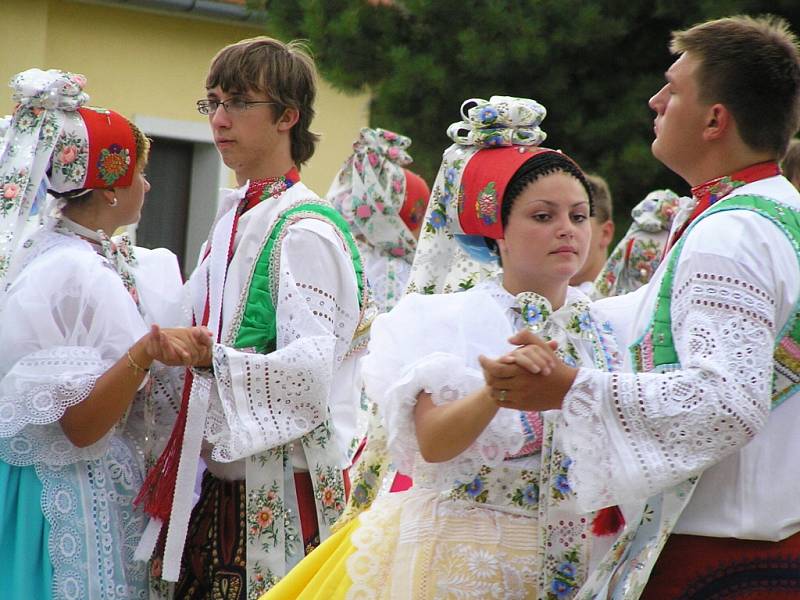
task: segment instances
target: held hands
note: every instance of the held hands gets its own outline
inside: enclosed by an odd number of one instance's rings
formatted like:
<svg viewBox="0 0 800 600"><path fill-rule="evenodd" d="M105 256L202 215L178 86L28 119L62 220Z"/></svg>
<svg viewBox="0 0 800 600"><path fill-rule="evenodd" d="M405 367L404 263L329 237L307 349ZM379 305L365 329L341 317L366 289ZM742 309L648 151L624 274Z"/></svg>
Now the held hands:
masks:
<svg viewBox="0 0 800 600"><path fill-rule="evenodd" d="M530 331L522 330L515 335L508 341L520 346L510 353L495 360L483 356L479 357L487 385L491 388L491 396L500 407L511 408L527 411L541 411L561 408L564 396L570 388L577 374L577 370L564 364L555 354L556 342L545 342Z"/></svg>
<svg viewBox="0 0 800 600"><path fill-rule="evenodd" d="M150 332L145 336L145 350L152 360L157 360L167 365L174 366L211 366L212 334L206 327L161 328L157 325L153 325Z"/></svg>

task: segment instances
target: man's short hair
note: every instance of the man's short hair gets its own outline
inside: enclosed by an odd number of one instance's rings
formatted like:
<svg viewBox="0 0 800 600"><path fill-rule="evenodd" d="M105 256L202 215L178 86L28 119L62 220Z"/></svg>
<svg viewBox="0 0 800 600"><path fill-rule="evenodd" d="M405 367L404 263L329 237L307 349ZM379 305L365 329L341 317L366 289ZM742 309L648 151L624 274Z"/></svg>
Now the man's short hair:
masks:
<svg viewBox="0 0 800 600"><path fill-rule="evenodd" d="M604 223L613 219L613 203L608 183L600 175L587 173L586 177L592 189L592 193L594 216L598 223Z"/></svg>
<svg viewBox="0 0 800 600"><path fill-rule="evenodd" d="M687 52L699 59L697 82L701 101L724 104L733 116L743 141L753 150L772 152L777 160L783 156L790 140L800 125L800 58L796 37L785 20L771 16L760 18L736 16L698 24L688 30L673 32L670 50L675 54Z"/></svg>
<svg viewBox="0 0 800 600"><path fill-rule="evenodd" d="M242 93L254 91L263 93L277 105L271 107L273 116L277 121L287 108L298 109L300 118L291 131L291 153L293 161L299 166L308 161L313 155L319 136L309 129L315 113L313 106L316 94L316 68L307 47L298 40L287 43L264 36L241 40L224 48L213 58L206 82L206 88L210 89L218 86L227 93Z"/></svg>

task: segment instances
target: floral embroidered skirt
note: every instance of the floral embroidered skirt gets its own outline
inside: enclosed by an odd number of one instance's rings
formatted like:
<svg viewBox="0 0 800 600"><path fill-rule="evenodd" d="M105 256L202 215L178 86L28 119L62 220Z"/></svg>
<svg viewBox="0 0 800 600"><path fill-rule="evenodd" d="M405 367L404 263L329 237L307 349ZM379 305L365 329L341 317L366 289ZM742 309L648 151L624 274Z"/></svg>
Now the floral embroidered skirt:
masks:
<svg viewBox="0 0 800 600"><path fill-rule="evenodd" d="M295 598L305 600L356 598L411 598L425 600L448 598L471 599L497 598L516 599L537 598L538 575L535 568L539 552L538 523L535 517L507 513L467 501L447 499L438 491L413 488L407 491L379 497L370 508L322 543L260 600L273 600Z"/></svg>

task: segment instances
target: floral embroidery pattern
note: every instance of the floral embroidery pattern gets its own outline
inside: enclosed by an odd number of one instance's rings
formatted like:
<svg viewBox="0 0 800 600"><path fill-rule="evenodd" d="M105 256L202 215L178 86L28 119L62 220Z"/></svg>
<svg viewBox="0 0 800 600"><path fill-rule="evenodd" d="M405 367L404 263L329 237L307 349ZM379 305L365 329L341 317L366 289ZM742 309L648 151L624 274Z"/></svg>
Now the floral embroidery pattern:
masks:
<svg viewBox="0 0 800 600"><path fill-rule="evenodd" d="M265 486L251 492L247 504L247 535L248 543L260 541L263 549L267 551L285 541L288 554L294 553L300 538L293 524L290 514L286 509L284 502L279 493L279 487L277 482L273 482L269 489ZM284 533L284 540L279 539L282 525Z"/></svg>
<svg viewBox="0 0 800 600"><path fill-rule="evenodd" d="M480 192L476 201L476 210L482 221L485 225L491 225L497 222L497 215L498 209L497 196L495 182L489 182L487 186Z"/></svg>
<svg viewBox="0 0 800 600"><path fill-rule="evenodd" d="M538 506L539 498L538 472L528 471L522 471L522 485L516 488L511 492L510 499L512 504L528 510L531 510Z"/></svg>
<svg viewBox="0 0 800 600"><path fill-rule="evenodd" d="M547 600L565 600L570 597L577 587L577 583L576 579L580 562L577 549L572 548L563 555L563 559L556 567L547 595Z"/></svg>
<svg viewBox="0 0 800 600"><path fill-rule="evenodd" d="M559 450L553 450L553 462L558 465L558 470L553 473L551 492L552 498L557 501L561 501L565 500L573 493L568 481L568 470L572 462L571 458L564 456Z"/></svg>
<svg viewBox="0 0 800 600"><path fill-rule="evenodd" d="M279 578L270 570L264 568L257 564L252 571L252 575L248 578L247 596L248 600L256 600L278 582ZM236 595L232 597L238 597L238 593Z"/></svg>
<svg viewBox="0 0 800 600"><path fill-rule="evenodd" d="M345 499L343 475L341 471L332 467L326 467L323 469L319 467L315 470L316 483L315 494L323 517L328 524L333 524L343 512L345 504Z"/></svg>
<svg viewBox="0 0 800 600"><path fill-rule="evenodd" d="M107 185L111 186L126 173L131 163L131 159L129 150L117 144L112 144L111 146L102 150L99 155L98 160L97 167L101 178Z"/></svg>
<svg viewBox="0 0 800 600"><path fill-rule="evenodd" d="M431 197L431 211L425 226L425 231L432 233L443 231L447 222L447 208L456 196L456 199L459 195L455 185L458 173L462 168L464 164L464 159L456 159L445 170L443 192L436 186ZM448 237L452 236L451 232L447 232Z"/></svg>
<svg viewBox="0 0 800 600"><path fill-rule="evenodd" d="M5 216L10 212L18 207L23 197L24 190L28 182L28 171L24 169L4 178L0 186L0 214Z"/></svg>
<svg viewBox="0 0 800 600"><path fill-rule="evenodd" d="M458 481L450 493L450 498L467 500L479 503L487 503L489 491L487 477L491 471L490 467L483 465L476 476L472 481L465 483Z"/></svg>
<svg viewBox="0 0 800 600"><path fill-rule="evenodd" d="M72 132L65 132L59 139L54 150L53 169L60 172L65 181L79 186L83 184L86 172L88 157L88 148L86 140Z"/></svg>

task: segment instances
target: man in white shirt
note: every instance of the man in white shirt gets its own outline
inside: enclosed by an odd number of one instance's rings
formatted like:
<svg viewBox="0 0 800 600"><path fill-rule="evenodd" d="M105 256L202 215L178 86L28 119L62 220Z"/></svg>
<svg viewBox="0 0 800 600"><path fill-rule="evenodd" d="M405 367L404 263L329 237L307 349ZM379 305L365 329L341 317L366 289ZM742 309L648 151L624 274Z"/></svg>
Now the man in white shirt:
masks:
<svg viewBox="0 0 800 600"><path fill-rule="evenodd" d="M683 206L673 225L668 253L650 283L634 293L596 303L614 325L629 373L605 373L588 369L572 369L557 361L536 375L508 362L483 360L487 380L504 406L530 410L563 409L570 457L570 484L585 509L621 504L628 524L618 556L609 559L612 583L595 576L596 590L610 585L623 598L749 598L778 593L800 598L800 479L796 475L795 458L800 452L800 397L798 302L800 295L800 196L777 166L800 122L800 60L795 37L782 20L735 17L708 22L674 34L670 50L679 56L667 72L665 85L649 102L655 113L653 155L692 185L693 201ZM545 354L548 348L530 333L520 333L515 343L536 345ZM653 566L670 532L661 560Z"/></svg>
<svg viewBox="0 0 800 600"><path fill-rule="evenodd" d="M183 402L186 427L179 445L181 455L164 556L163 578L174 580L181 569L174 596L182 599L220 597L238 600L260 596L327 535L346 504L344 470L350 463L360 403L356 334L363 315L367 289L360 256L345 221L332 206L300 182L299 168L312 157L318 136L310 131L316 87L315 65L301 44L260 37L224 47L212 61L206 81L206 97L197 102L198 111L208 116L214 140L225 164L235 172L239 189L229 191L223 199L200 262L187 285L196 322L206 324L214 334L213 368L192 372ZM180 482L192 482L201 444L207 467L200 498L189 519L191 492ZM185 534L187 540L181 565L179 552Z"/></svg>

